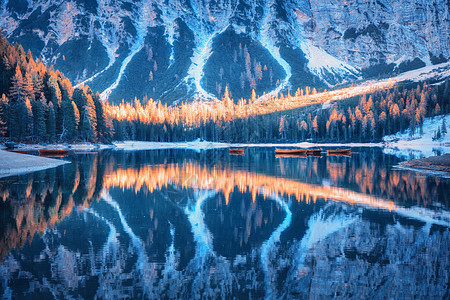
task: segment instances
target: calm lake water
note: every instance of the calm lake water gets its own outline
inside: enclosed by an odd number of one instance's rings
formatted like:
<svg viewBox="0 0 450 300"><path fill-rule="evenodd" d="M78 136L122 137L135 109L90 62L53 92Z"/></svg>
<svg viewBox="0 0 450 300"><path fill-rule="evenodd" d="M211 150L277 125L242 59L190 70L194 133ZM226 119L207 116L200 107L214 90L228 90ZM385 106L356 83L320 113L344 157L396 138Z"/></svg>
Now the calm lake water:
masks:
<svg viewBox="0 0 450 300"><path fill-rule="evenodd" d="M228 150L206 150L198 153L186 150L143 151L133 152L113 151L74 153L67 157L72 163L46 171L0 179L0 293L5 298L109 298L196 298L219 297L260 298L387 298L449 298L450 242L450 180L392 168L401 161L394 156L384 155L380 149L354 149L351 157L276 158L273 148L247 149L245 156L228 155Z"/></svg>

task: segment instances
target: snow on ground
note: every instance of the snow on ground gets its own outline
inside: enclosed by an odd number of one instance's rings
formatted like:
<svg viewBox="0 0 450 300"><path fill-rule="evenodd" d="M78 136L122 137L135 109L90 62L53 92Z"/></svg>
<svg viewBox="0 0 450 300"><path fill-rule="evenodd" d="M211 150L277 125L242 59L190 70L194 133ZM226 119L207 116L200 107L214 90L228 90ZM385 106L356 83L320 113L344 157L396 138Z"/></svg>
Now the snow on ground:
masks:
<svg viewBox="0 0 450 300"><path fill-rule="evenodd" d="M334 86L326 80L327 76L327 72L338 75L344 79L350 77L355 78L359 78L360 73L357 69L350 65L332 56L323 50L313 45L309 42L303 42L301 45L302 50L308 60L308 67L311 71L313 73L318 76L324 81L326 82L328 86ZM347 80L343 80L342 82L347 82Z"/></svg>
<svg viewBox="0 0 450 300"><path fill-rule="evenodd" d="M16 153L5 151L0 150L0 178L5 177L33 172L56 167L70 162L62 160L23 154Z"/></svg>
<svg viewBox="0 0 450 300"><path fill-rule="evenodd" d="M59 143L59 144L18 144L13 150L24 150L29 151L42 149L46 149L76 150L80 151L99 150L111 149L115 147L114 145L98 144L87 143L75 144L69 144L65 143L63 144ZM0 149L2 148L0 145Z"/></svg>
<svg viewBox="0 0 450 300"><path fill-rule="evenodd" d="M409 80L416 82L423 81L432 78L437 79L435 80L444 79L450 77L450 62L447 62L435 65L431 65L418 69L402 73L392 79L399 82Z"/></svg>
<svg viewBox="0 0 450 300"><path fill-rule="evenodd" d="M202 141L196 140L197 141L185 142L153 142L135 141L131 141L115 142L116 150L134 151L139 150L149 150L172 149L188 149L196 151L211 149L229 148L231 144Z"/></svg>
<svg viewBox="0 0 450 300"><path fill-rule="evenodd" d="M449 130L450 118L450 114L445 116L440 116L433 118L428 118L424 121L423 130L423 135L420 135L418 128L415 134L411 136L409 130L404 133L397 133L397 134L384 137L384 152L387 154L392 154L400 157L409 158L418 158L432 156L436 155L438 151L442 154L446 153L450 153L450 133L439 140L435 141L432 139L440 126L441 128L443 119L444 117L447 125L447 130Z"/></svg>

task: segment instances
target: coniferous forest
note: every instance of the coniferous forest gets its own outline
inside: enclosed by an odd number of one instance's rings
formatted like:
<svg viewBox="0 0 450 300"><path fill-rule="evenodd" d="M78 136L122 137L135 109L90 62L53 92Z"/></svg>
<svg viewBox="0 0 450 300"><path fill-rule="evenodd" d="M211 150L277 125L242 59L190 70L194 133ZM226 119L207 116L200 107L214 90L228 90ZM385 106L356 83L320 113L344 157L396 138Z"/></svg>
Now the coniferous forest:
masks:
<svg viewBox="0 0 450 300"><path fill-rule="evenodd" d="M111 123L103 111L103 106L98 93L94 94L88 86L82 86L74 89L71 82L58 71L51 67L47 68L40 59L35 61L30 51L26 52L21 45L11 45L4 37L0 35L0 71L1 75L0 86L0 134L14 141L33 142L46 142L67 141L71 142L84 141L90 141L107 142L111 140L113 134Z"/></svg>
<svg viewBox="0 0 450 300"><path fill-rule="evenodd" d="M298 90L294 96L287 94L266 100L272 107L268 110L258 103L254 90L251 99L235 101L229 97L227 87L222 99L212 103L194 102L168 106L147 98L117 105L111 105L85 85L75 86L60 72L44 65L41 59L34 60L30 51L25 51L21 45L12 45L0 35L0 69L1 73L0 90L0 135L5 139L24 142L93 142L108 143L114 140L135 140L172 142L199 139L214 141L247 143L315 141L360 142L380 141L383 136L408 129L422 131L423 119L450 112L449 80L439 85L410 83L332 103L326 107L319 103L286 110L282 105L293 99L305 99L317 93L315 89Z"/></svg>
<svg viewBox="0 0 450 300"><path fill-rule="evenodd" d="M185 105L169 107L145 98L142 104L138 99L131 103L123 103L117 106L106 105L105 109L112 118L114 127L114 140L140 140L170 142L190 140L200 138L205 140L243 143L288 142L307 140L329 142L347 142L356 141L361 142L380 141L384 135L392 134L411 128L412 132L421 131L424 119L449 112L449 81L447 80L444 84L430 87L426 83L401 86L352 99L336 102L326 109L320 104L284 111L262 114L245 109L253 104L242 99L237 104L225 94L222 100L215 104L217 108L211 111L204 110L202 105ZM274 100L278 102L289 101L289 96Z"/></svg>

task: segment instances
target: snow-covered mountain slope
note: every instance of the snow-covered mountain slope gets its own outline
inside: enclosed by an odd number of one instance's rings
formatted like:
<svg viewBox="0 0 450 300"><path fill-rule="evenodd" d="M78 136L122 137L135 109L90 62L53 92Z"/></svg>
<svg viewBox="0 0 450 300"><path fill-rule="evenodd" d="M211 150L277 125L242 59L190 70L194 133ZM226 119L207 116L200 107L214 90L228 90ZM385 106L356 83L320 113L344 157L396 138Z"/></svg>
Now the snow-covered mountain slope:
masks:
<svg viewBox="0 0 450 300"><path fill-rule="evenodd" d="M257 94L283 92L307 86L325 88L357 79L399 72L445 61L450 58L449 6L446 0L415 0L406 2L399 0L358 0L354 1L322 0L254 1L244 0L7 0L0 0L0 28L11 42L18 42L62 71L73 81L87 84L112 101L129 100L146 95L169 103L194 97L209 98L222 95L227 85L233 98L249 97L253 87Z"/></svg>

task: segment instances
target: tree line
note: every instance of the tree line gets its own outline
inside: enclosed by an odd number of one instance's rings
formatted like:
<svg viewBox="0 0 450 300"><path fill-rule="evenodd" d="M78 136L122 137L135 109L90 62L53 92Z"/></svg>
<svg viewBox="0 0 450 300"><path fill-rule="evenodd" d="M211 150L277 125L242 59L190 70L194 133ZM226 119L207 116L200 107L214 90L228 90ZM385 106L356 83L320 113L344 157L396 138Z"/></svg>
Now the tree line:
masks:
<svg viewBox="0 0 450 300"><path fill-rule="evenodd" d="M58 71L44 65L42 59L34 60L30 50L26 53L21 45L17 44L13 46L0 34L0 96L0 135L14 141L41 142L67 141L72 142L83 141L98 142L106 142L111 141L113 130L111 121L103 110L103 106L98 93L94 94L88 86L73 87L71 82Z"/></svg>
<svg viewBox="0 0 450 300"><path fill-rule="evenodd" d="M424 83L413 86L397 86L388 90L384 90L361 96L358 100L348 100L344 102L336 102L326 109L319 105L308 108L304 107L292 110L259 115L255 113L244 112L247 102L240 100L236 105L228 96L226 90L222 100L215 104L216 109L211 111L206 108L206 104L191 105L183 104L177 107L168 107L151 99L144 99L143 103L137 99L132 103L123 103L117 106L108 106L104 109L113 117L114 139L121 140L131 139L136 140L172 142L199 139L212 141L246 143L251 142L282 142L310 140L315 141L359 142L380 141L383 136L411 128L411 133L422 130L423 122L425 118L450 112L449 80L443 84L430 86Z"/></svg>

